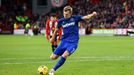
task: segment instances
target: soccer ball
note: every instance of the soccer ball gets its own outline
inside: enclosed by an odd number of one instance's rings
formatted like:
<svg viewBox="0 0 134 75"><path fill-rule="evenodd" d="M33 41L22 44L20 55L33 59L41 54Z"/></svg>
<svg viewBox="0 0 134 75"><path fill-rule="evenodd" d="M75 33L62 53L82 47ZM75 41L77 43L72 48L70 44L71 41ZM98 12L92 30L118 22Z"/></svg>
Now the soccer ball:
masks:
<svg viewBox="0 0 134 75"><path fill-rule="evenodd" d="M41 75L48 75L48 67L44 66L39 66L38 69L38 73Z"/></svg>

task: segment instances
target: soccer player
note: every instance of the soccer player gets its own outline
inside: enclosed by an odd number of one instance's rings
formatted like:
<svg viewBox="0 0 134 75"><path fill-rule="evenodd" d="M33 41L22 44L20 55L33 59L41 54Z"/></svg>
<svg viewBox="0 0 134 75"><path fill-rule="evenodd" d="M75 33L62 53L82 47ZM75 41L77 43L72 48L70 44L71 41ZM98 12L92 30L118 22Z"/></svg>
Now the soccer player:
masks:
<svg viewBox="0 0 134 75"><path fill-rule="evenodd" d="M24 34L27 36L30 28L30 23L28 22L27 24L26 22Z"/></svg>
<svg viewBox="0 0 134 75"><path fill-rule="evenodd" d="M53 35L55 28L56 30L58 20L57 19L55 14L51 14L50 18L51 19L47 20L46 25L46 39L49 41L52 36L52 33ZM57 45L60 39L61 33L61 28L58 32L58 33L55 38L53 42L51 42L52 51L54 52L54 51L57 47Z"/></svg>
<svg viewBox="0 0 134 75"><path fill-rule="evenodd" d="M64 18L59 19L58 24L56 30L55 30L53 35L51 39L50 38L50 42L53 42L58 30L59 30L60 27L62 27L62 33L63 31L60 44L58 46L55 51L51 54L50 58L53 60L57 59L60 56L61 57L55 66L49 71L49 75L54 75L54 72L65 63L66 59L75 51L78 45L79 37L79 33L78 22L80 21L89 20L93 17L97 15L97 14L98 13L94 12L91 14L89 14L85 16L73 16L72 14L73 12L72 7L68 6L66 6L65 8L64 6L63 13Z"/></svg>

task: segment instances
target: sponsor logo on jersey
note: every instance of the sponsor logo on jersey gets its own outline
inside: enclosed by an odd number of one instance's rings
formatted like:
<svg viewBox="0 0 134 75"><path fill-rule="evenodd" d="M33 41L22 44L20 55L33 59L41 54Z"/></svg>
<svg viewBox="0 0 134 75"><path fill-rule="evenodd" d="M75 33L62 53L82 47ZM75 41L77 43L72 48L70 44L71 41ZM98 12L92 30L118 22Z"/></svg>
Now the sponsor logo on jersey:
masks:
<svg viewBox="0 0 134 75"><path fill-rule="evenodd" d="M64 28L71 26L74 26L75 24L75 22L70 22L72 23L67 23L62 26Z"/></svg>

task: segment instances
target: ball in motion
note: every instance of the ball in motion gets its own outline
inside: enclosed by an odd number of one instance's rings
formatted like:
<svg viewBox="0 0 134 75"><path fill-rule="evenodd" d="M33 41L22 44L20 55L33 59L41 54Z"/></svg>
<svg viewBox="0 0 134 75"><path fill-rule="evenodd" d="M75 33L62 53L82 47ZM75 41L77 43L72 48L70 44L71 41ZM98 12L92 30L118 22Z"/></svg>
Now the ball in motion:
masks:
<svg viewBox="0 0 134 75"><path fill-rule="evenodd" d="M48 67L47 67L43 65L44 66L39 66L38 69L38 73L41 75L48 75Z"/></svg>

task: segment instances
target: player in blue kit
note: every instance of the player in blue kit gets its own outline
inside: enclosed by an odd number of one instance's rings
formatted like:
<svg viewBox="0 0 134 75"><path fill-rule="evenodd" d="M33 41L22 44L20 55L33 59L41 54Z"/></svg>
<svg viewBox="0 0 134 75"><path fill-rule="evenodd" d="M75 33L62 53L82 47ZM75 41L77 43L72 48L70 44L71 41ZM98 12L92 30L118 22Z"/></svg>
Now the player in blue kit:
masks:
<svg viewBox="0 0 134 75"><path fill-rule="evenodd" d="M57 59L60 56L61 57L57 63L53 68L53 69L50 70L49 75L54 75L54 72L65 63L66 59L77 49L79 38L79 31L78 22L80 21L89 20L93 17L97 15L97 14L98 13L94 12L91 14L84 16L73 16L72 14L73 12L72 7L68 6L66 6L65 8L64 6L63 13L64 18L59 19L57 27L53 34L51 40L50 38L50 42L53 42L59 29L60 29L61 26L62 28L62 32L63 32L62 34L61 41L57 48L55 50L51 55L50 58L53 60Z"/></svg>

